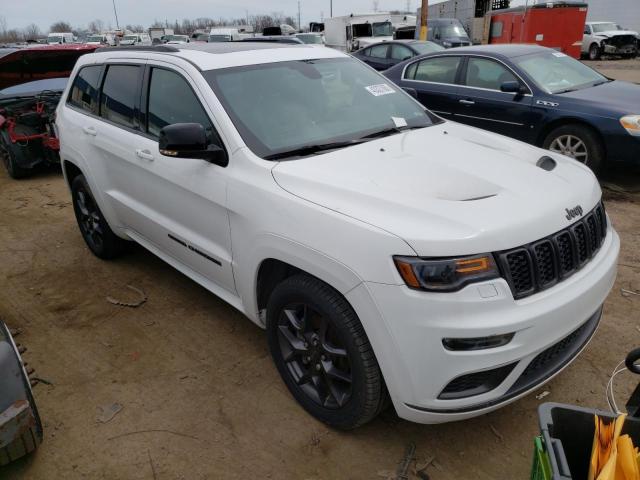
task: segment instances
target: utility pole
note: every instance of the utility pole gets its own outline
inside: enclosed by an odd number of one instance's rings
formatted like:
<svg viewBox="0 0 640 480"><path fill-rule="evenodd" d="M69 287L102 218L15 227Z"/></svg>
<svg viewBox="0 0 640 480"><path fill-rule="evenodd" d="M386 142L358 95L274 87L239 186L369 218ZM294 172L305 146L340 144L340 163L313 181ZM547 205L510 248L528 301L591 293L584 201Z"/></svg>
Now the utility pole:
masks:
<svg viewBox="0 0 640 480"><path fill-rule="evenodd" d="M300 2L300 1L301 0L298 0L298 29L300 32L302 31L301 22Z"/></svg>
<svg viewBox="0 0 640 480"><path fill-rule="evenodd" d="M116 7L115 0L112 0L114 11L116 22L117 29L119 30L119 24Z"/></svg>
<svg viewBox="0 0 640 480"><path fill-rule="evenodd" d="M419 39L422 41L427 41L427 32L428 10L428 0L422 0L421 7L420 31Z"/></svg>
<svg viewBox="0 0 640 480"><path fill-rule="evenodd" d="M334 17L333 16L333 0L330 0L330 18Z"/></svg>

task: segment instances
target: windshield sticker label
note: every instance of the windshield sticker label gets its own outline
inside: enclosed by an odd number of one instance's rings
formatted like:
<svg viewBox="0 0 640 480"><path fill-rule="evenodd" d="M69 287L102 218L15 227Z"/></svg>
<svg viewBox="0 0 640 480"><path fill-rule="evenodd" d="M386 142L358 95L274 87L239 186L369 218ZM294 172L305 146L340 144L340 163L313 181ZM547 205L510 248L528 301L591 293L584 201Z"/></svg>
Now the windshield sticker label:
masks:
<svg viewBox="0 0 640 480"><path fill-rule="evenodd" d="M404 118L398 117L391 117L392 120L396 128L401 128L406 127L408 126L407 122Z"/></svg>
<svg viewBox="0 0 640 480"><path fill-rule="evenodd" d="M566 57L567 55L563 53L559 52L553 52L553 55L556 57Z"/></svg>
<svg viewBox="0 0 640 480"><path fill-rule="evenodd" d="M378 85L373 85L365 87L368 92L375 96L380 96L395 93L395 90L387 84L376 84Z"/></svg>

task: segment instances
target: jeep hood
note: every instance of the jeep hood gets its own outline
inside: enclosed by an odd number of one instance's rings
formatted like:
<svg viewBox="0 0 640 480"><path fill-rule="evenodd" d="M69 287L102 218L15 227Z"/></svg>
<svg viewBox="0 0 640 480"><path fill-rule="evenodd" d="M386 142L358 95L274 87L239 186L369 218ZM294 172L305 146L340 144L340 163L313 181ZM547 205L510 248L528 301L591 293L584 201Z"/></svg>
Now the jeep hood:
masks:
<svg viewBox="0 0 640 480"><path fill-rule="evenodd" d="M67 45L56 45L40 46L18 49L0 57L0 90L9 87L37 80L53 78L69 77L77 60L81 55L92 52L98 47L94 45L69 44Z"/></svg>
<svg viewBox="0 0 640 480"><path fill-rule="evenodd" d="M574 161L554 153L558 165L550 172L536 165L540 158L551 153L505 137L454 123L446 122L432 127L405 132L325 154L278 163L272 170L275 181L285 190L296 196L392 233L403 239L421 256L452 256L496 251L515 247L544 237L569 225L566 210L580 205L585 213L594 208L601 196L600 187L590 170Z"/></svg>

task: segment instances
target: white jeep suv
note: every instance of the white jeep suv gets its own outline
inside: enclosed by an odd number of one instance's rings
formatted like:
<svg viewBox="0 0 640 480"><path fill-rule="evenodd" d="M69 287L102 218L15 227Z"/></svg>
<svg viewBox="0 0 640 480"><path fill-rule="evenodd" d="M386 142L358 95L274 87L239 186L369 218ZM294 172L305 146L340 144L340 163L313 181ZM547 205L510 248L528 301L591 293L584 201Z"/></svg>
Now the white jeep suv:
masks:
<svg viewBox="0 0 640 480"><path fill-rule="evenodd" d="M354 428L372 419L391 400L399 416L416 422L433 423L469 418L512 402L562 370L587 344L599 324L603 303L614 282L619 241L604 212L599 185L589 169L569 158L481 130L442 120L360 61L333 49L245 42L99 50L79 60L56 114L63 165L80 230L90 250L100 258L112 258L122 252L127 240L136 241L264 327L275 364L291 393L308 412L336 428Z"/></svg>

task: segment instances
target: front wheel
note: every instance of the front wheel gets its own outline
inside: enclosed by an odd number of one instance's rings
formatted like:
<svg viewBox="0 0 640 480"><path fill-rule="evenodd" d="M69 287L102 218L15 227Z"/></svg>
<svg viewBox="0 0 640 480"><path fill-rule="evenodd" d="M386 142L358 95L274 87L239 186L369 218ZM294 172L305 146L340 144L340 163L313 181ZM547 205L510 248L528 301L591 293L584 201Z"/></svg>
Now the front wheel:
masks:
<svg viewBox="0 0 640 480"><path fill-rule="evenodd" d="M78 225L85 242L94 255L103 259L113 259L120 255L125 249L127 242L119 237L111 230L94 197L84 176L78 174L71 183L71 191L74 210Z"/></svg>
<svg viewBox="0 0 640 480"><path fill-rule="evenodd" d="M590 46L589 51L589 59L593 61L598 60L600 59L601 55L601 50L599 46L599 45L594 43Z"/></svg>
<svg viewBox="0 0 640 480"><path fill-rule="evenodd" d="M604 161L604 149L595 132L591 129L587 127L579 125L564 125L555 129L548 134L543 143L543 148L568 156L588 166L595 172L601 171Z"/></svg>
<svg viewBox="0 0 640 480"><path fill-rule="evenodd" d="M279 372L292 395L311 415L333 427L341 429L352 429L362 425L373 419L385 406L387 394L382 375L369 340L356 314L343 296L327 284L307 274L298 274L285 280L274 289L267 306L267 332L270 351Z"/></svg>

